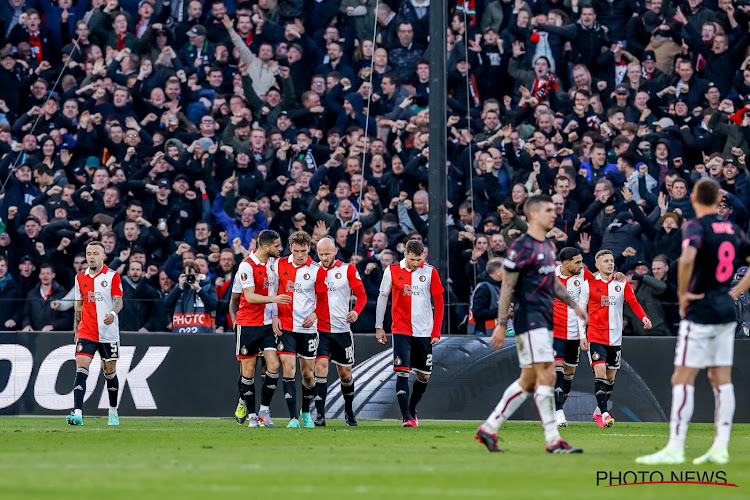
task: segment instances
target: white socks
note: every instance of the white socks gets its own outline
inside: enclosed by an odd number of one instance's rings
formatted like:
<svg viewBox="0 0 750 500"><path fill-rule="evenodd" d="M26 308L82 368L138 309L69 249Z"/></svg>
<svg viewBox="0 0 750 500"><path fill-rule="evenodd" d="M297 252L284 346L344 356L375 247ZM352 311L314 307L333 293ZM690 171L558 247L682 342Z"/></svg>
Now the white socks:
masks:
<svg viewBox="0 0 750 500"><path fill-rule="evenodd" d="M75 415L82 418L82 409L74 409L74 411Z"/></svg>
<svg viewBox="0 0 750 500"><path fill-rule="evenodd" d="M539 413L545 437L545 441L547 445L552 445L558 442L561 438L559 433L555 416L554 395L554 386L540 385L535 389L534 400Z"/></svg>
<svg viewBox="0 0 750 500"><path fill-rule="evenodd" d="M712 448L719 449L727 449L729 442L733 417L735 409L735 398L734 387L732 383L727 383L713 389L715 400L715 439Z"/></svg>
<svg viewBox="0 0 750 500"><path fill-rule="evenodd" d="M499 403L482 426L484 430L494 434L498 431L499 427L516 411L527 398L530 393L524 391L517 380L506 389ZM550 391L550 395L554 394Z"/></svg>
<svg viewBox="0 0 750 500"><path fill-rule="evenodd" d="M679 384L672 387L672 403L670 419L670 438L667 446L674 451L683 451L689 423L693 413L694 407L694 385ZM732 413L734 409L734 405L732 405Z"/></svg>
<svg viewBox="0 0 750 500"><path fill-rule="evenodd" d="M109 415L117 415L117 408L110 407L109 410Z"/></svg>

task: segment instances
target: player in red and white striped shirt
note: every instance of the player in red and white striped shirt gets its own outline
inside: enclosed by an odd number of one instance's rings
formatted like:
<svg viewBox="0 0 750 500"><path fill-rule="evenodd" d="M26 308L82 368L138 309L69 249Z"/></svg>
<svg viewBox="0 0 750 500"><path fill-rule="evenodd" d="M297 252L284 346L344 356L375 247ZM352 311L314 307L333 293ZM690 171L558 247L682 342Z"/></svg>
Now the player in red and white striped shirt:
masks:
<svg viewBox="0 0 750 500"><path fill-rule="evenodd" d="M316 426L325 426L325 407L327 392L327 379L329 367L329 361L336 365L341 384L341 389L345 405L345 417L347 426L356 426L357 422L353 412L354 382L352 378L352 367L354 363L354 341L350 325L355 322L366 305L367 299L363 283L358 272L353 264L346 264L336 259L337 249L331 238L322 238L317 246L317 252L320 259L321 270L324 275L324 282L320 284L322 294L318 296L317 312L320 340L315 365L315 403L318 415L315 422ZM350 297L352 292L356 296L355 307L350 311Z"/></svg>
<svg viewBox="0 0 750 500"><path fill-rule="evenodd" d="M284 393L290 415L289 428L299 428L295 380L296 370L296 358L299 357L302 376L303 398L301 417L305 428L311 428L315 426L310 414L310 405L314 396L314 370L318 341L316 307L318 294L325 277L320 265L312 260L309 254L311 247L311 236L303 231L298 231L289 236L291 255L278 261L274 278L278 283L278 294L291 297L290 303L279 305L277 314L273 316L273 329L277 336L277 351L282 363Z"/></svg>
<svg viewBox="0 0 750 500"><path fill-rule="evenodd" d="M598 405L594 413L594 419L600 427L612 427L614 420L607 411L607 403L611 397L616 373L620 366L624 302L628 303L635 314L642 319L645 329L651 329L651 322L638 302L632 289L627 282L619 282L614 279L614 258L611 250L600 250L596 255L596 266L600 273L594 279L585 281L581 289L578 305L584 310L588 309L589 321L587 327L580 322L581 329L587 331L580 339L581 350L588 351L591 365L595 375L595 394Z"/></svg>
<svg viewBox="0 0 750 500"><path fill-rule="evenodd" d="M118 314L123 306L123 291L119 274L105 265L106 253L102 243L95 241L88 244L86 248L86 257L89 268L75 278L75 308L74 341L76 345L76 375L74 385L74 410L66 419L70 425L83 425L82 410L90 364L96 352L100 354L110 402L108 425L119 425L119 417L117 411L119 384L116 374L116 362L119 357L119 329Z"/></svg>
<svg viewBox="0 0 750 500"><path fill-rule="evenodd" d="M289 303L292 299L286 295L281 296L276 293L277 283L274 277L277 260L282 248L279 234L271 229L259 232L257 239L257 249L241 262L235 275L229 309L234 325L236 336L236 356L241 365L241 375L239 383L239 400L235 414L236 420L240 425L248 419L248 427L274 427L270 414L270 404L278 381L279 359L276 349L276 341L271 325L277 305ZM260 409L257 416L255 412L255 385L254 378L257 356L262 352L268 368L263 383Z"/></svg>
<svg viewBox="0 0 750 500"><path fill-rule="evenodd" d="M381 283L376 312L376 337L381 344L386 344L386 337L383 325L388 298L393 290L392 310L392 323L394 363L394 369L397 373L396 392L403 419L402 427L418 427L416 407L425 392L432 368L432 345L436 344L440 339L443 316L443 288L436 270L431 266L423 262L424 250L422 243L416 240L409 240L406 245L404 259L386 268ZM414 371L417 375L410 400L408 381L409 371Z"/></svg>
<svg viewBox="0 0 750 500"><path fill-rule="evenodd" d="M580 349L579 344L580 336L578 318L574 309L555 297L554 302L553 333L553 347L556 369L555 403L557 423L559 427L567 427L567 421L563 409L563 405L571 390L572 383L579 360ZM559 257L561 264L555 270L556 277L564 286L568 294L577 304L582 286L586 280L593 278L593 274L583 267L583 260L581 252L577 249L572 247L567 247L560 250Z"/></svg>

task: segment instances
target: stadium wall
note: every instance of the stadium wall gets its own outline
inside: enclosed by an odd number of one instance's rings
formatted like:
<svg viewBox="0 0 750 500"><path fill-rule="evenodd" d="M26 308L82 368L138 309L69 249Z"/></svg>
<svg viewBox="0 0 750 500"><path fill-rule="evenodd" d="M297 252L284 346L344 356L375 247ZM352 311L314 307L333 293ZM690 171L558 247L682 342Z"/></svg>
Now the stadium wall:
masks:
<svg viewBox="0 0 750 500"><path fill-rule="evenodd" d="M232 415L236 403L238 366L234 357L235 337L227 334L188 335L123 333L117 370L120 381L120 415L157 416L224 417ZM491 411L505 388L519 373L513 338L499 351L493 351L483 337L452 336L444 338L435 348L433 375L420 409L420 418L481 420ZM0 333L0 415L66 415L72 406L72 385L75 369L71 333ZM671 396L670 384L675 338L625 337L623 347L623 364L616 381L611 412L618 421L667 421ZM353 368L356 386L355 409L361 419L398 418L390 340L385 347L377 344L373 335L355 335L357 365ZM583 355L565 410L569 420L589 421L594 407L593 376ZM106 415L108 402L98 354L91 366L84 411L88 415ZM707 377L703 372L697 382L694 422L712 422L714 403ZM734 380L750 380L750 340L736 340ZM339 419L343 414L343 401L332 366L326 416ZM750 391L738 391L735 421L750 422ZM516 419L534 420L539 417L530 401L515 414ZM276 394L272 413L281 420L288 415L283 398Z"/></svg>

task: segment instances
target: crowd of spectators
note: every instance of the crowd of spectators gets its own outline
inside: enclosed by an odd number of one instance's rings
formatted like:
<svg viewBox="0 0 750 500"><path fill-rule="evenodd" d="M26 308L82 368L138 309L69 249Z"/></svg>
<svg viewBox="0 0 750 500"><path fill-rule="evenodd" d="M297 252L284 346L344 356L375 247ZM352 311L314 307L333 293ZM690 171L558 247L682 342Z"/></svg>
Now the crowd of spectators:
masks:
<svg viewBox="0 0 750 500"><path fill-rule="evenodd" d="M122 274L125 299L120 328L132 331L170 331L178 314L202 311L214 316L217 331L229 331L228 306L233 270L253 247L256 233L270 227L285 237L301 228L317 240L333 237L343 260L357 263L370 300L354 330L372 332L378 287L384 267L399 260L406 240L416 238L428 244L428 169L446 169L450 268L446 285L451 333L463 331L472 292L480 280L497 283L498 273L487 274L485 266L526 229L522 204L531 193L551 193L558 216L550 236L559 247L578 246L590 270L597 249L610 248L653 322L652 335L671 335L677 322L676 271L681 227L692 214L690 188L700 177L715 177L724 191L719 213L747 229L750 191L745 152L750 142L750 1L717 0L353 0L0 0L0 230L0 328L7 330L63 330L72 328L73 278L86 267L83 251L88 241L101 240L110 256L106 264ZM429 50L446 51L448 73L448 158L429 157ZM448 14L447 47L430 47L429 9L444 6ZM638 321L627 321L626 334L645 335Z"/></svg>

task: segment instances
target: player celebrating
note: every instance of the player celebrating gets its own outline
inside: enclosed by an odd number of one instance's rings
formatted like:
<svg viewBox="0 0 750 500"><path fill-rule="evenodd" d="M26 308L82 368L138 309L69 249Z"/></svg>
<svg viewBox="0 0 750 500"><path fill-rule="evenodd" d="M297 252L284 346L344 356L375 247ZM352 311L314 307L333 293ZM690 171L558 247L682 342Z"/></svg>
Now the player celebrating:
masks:
<svg viewBox="0 0 750 500"><path fill-rule="evenodd" d="M279 234L272 230L264 230L258 234L256 251L252 253L241 262L234 279L230 301L230 312L233 316L236 336L236 356L241 365L241 377L239 383L240 396L235 415L237 422L242 425L248 419L248 427L274 427L270 414L270 404L278 381L279 359L276 349L276 342L271 323L278 304L288 304L292 301L290 295L276 295L276 283L274 279L276 263L282 247ZM260 411L255 415L255 389L254 376L257 357L262 352L267 364L267 371L263 383ZM248 405L251 409L248 417Z"/></svg>
<svg viewBox="0 0 750 500"><path fill-rule="evenodd" d="M498 315L498 324L491 338L491 345L496 349L500 349L504 342L512 295L514 299L514 318L516 334L516 347L521 368L521 376L507 388L495 409L485 422L478 428L475 438L485 445L491 453L504 451L497 446L497 430L520 406L535 389L534 399L539 412L545 436L546 451L550 453L582 453L581 449L572 447L562 440L556 423L554 407L554 389L555 379L553 345L553 300L555 296L585 320L587 314L580 309L559 280L555 279L555 246L545 235L554 226L555 216L554 205L548 195L534 195L527 200L524 207L529 227L527 233L516 240L511 246L504 262L505 272L502 284Z"/></svg>
<svg viewBox="0 0 750 500"><path fill-rule="evenodd" d="M386 268L382 278L376 311L376 338L382 344L386 344L386 336L383 326L385 312L389 295L393 290L392 309L392 321L394 370L397 374L396 388L397 398L403 419L402 427L418 427L416 407L425 392L432 368L432 346L439 341L443 317L443 288L436 270L431 266L423 262L424 250L422 243L416 240L409 240L405 245L404 259ZM410 399L409 394L408 378L410 371L414 371L417 377L414 383ZM431 302L430 297L434 303L434 316Z"/></svg>
<svg viewBox="0 0 750 500"><path fill-rule="evenodd" d="M315 364L315 403L318 415L315 421L315 426L325 426L325 407L327 392L327 379L329 367L329 361L335 365L341 382L341 390L344 399L346 426L358 426L353 412L354 382L352 378L352 366L354 362L354 341L350 325L356 322L367 301L365 290L359 274L354 265L343 263L336 259L337 248L331 238L322 238L317 246L317 251L324 276L322 287L323 295L318 295L317 314L320 339ZM352 291L357 299L353 309L349 311L349 301Z"/></svg>
<svg viewBox="0 0 750 500"><path fill-rule="evenodd" d="M300 428L298 417L295 379L296 371L296 356L300 357L300 367L302 374L303 397L301 417L305 428L314 428L315 426L310 414L310 407L313 397L315 383L314 374L315 360L318 342L316 306L316 291L324 286L324 275L319 264L313 261L309 254L311 246L311 236L303 231L298 231L289 236L291 255L287 258L279 260L275 277L278 281L278 294L290 297L289 303L279 305L278 312L273 318L273 329L277 336L277 350L282 363L284 393L290 415L290 421L286 428Z"/></svg>
<svg viewBox="0 0 750 500"><path fill-rule="evenodd" d="M665 448L653 454L640 457L635 462L643 464L680 464L684 462L684 446L689 423L694 409L694 381L699 371L707 367L715 399L715 440L707 453L693 460L694 464L726 464L729 460L728 447L735 404L735 396L731 376L733 357L735 322L726 320L735 317L734 303L742 293L750 287L749 273L730 291L729 287L734 271L733 267L735 258L749 261L750 244L741 229L716 213L722 196L718 183L711 179L701 179L695 186L691 198L697 219L689 221L685 228L678 272L678 291L682 320L679 327L672 380L672 403L670 419L670 440Z"/></svg>
<svg viewBox="0 0 750 500"><path fill-rule="evenodd" d="M614 258L611 251L605 249L598 252L595 257L598 276L594 279L584 282L580 293L579 304L585 311L588 307L589 320L586 334L581 337L580 342L581 350L589 352L589 360L595 376L594 392L597 400L597 405L593 417L599 427L612 427L615 422L607 410L607 404L612 394L616 372L620 368L624 301L628 303L633 311L642 321L645 329L651 329L651 322L638 302L632 289L628 283L619 282L614 279ZM587 328L583 323L579 321L582 332Z"/></svg>
<svg viewBox="0 0 750 500"><path fill-rule="evenodd" d="M578 365L580 352L579 343L580 338L578 320L573 308L565 304L560 299L554 298L553 334L553 347L556 369L555 402L557 423L559 427L567 427L567 421L563 409L563 405L570 392L575 372ZM559 257L561 264L555 270L556 277L566 289L567 293L577 304L580 294L581 286L585 281L594 277L592 273L583 267L583 259L580 251L572 247L567 247L560 250Z"/></svg>
<svg viewBox="0 0 750 500"><path fill-rule="evenodd" d="M106 253L102 243L95 241L88 244L86 248L86 258L89 268L75 278L75 323L74 327L76 348L76 374L73 393L74 397L74 411L65 419L69 425L83 425L82 410L90 364L97 351L100 355L109 398L109 412L108 425L119 426L119 418L117 410L119 385L116 373L116 363L119 356L119 327L118 314L123 306L123 291L119 274L105 266Z"/></svg>

